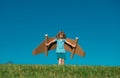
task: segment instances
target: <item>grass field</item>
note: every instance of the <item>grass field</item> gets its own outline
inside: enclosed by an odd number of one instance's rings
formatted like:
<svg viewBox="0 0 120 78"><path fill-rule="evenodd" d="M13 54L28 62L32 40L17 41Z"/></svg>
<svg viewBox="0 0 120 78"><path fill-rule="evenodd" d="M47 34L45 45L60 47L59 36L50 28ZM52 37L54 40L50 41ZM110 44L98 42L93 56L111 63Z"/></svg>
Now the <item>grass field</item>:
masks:
<svg viewBox="0 0 120 78"><path fill-rule="evenodd" d="M120 66L84 66L68 65L61 66L57 65L16 65L12 64L14 65L6 64L0 64L0 78L120 78Z"/></svg>

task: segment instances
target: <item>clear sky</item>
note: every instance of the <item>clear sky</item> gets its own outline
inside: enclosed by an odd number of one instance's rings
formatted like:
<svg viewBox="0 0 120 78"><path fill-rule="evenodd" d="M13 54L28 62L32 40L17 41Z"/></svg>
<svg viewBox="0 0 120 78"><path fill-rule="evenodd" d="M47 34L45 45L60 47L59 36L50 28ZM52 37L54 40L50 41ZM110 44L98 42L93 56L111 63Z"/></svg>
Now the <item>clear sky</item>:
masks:
<svg viewBox="0 0 120 78"><path fill-rule="evenodd" d="M66 33L67 37L72 38L79 37L79 42L78 42L83 49L86 53L86 57L83 58L76 55L75 55L73 59L70 59L70 54L68 51L66 56L67 58L65 62L67 64L88 65L120 65L120 1L118 0L65 0L15 0L1 0L0 3L0 64L3 64L7 62L7 61L11 61L15 64L57 64L57 58L55 52L55 50L49 52L48 58L44 55L46 54L41 54L34 56L32 54L32 50L33 50L43 41L45 37L43 36L47 33L50 37L52 37L56 35L58 31L62 29Z"/></svg>

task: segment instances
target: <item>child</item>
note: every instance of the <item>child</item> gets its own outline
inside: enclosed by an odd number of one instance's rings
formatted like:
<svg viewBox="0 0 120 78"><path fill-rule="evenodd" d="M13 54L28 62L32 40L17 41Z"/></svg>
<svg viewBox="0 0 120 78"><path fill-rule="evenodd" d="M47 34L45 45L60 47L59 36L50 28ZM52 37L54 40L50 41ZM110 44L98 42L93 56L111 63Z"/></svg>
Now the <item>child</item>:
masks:
<svg viewBox="0 0 120 78"><path fill-rule="evenodd" d="M66 54L64 47L65 42L66 43L72 46L73 47L74 47L76 46L72 44L66 40L66 36L64 32L62 32L62 31L58 33L56 37L57 38L52 41L46 44L46 46L48 46L53 43L56 42L57 42L56 51L58 62L59 65L64 65L64 60L66 59L65 52Z"/></svg>

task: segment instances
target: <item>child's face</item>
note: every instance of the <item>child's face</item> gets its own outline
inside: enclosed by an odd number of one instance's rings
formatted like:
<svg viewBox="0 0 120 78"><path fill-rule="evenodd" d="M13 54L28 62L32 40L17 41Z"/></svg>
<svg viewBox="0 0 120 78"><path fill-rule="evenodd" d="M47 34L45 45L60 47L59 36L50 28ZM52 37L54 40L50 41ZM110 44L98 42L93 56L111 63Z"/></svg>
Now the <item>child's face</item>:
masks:
<svg viewBox="0 0 120 78"><path fill-rule="evenodd" d="M63 38L63 34L61 34L59 36L61 40Z"/></svg>

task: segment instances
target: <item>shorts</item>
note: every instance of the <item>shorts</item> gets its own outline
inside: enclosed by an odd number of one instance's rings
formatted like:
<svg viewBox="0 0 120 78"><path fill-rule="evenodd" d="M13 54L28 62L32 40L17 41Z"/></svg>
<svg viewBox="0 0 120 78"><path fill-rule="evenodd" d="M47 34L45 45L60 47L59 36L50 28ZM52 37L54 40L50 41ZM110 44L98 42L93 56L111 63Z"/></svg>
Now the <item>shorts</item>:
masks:
<svg viewBox="0 0 120 78"><path fill-rule="evenodd" d="M59 60L59 58L64 59L65 61L66 57L65 53L57 53L57 60Z"/></svg>

